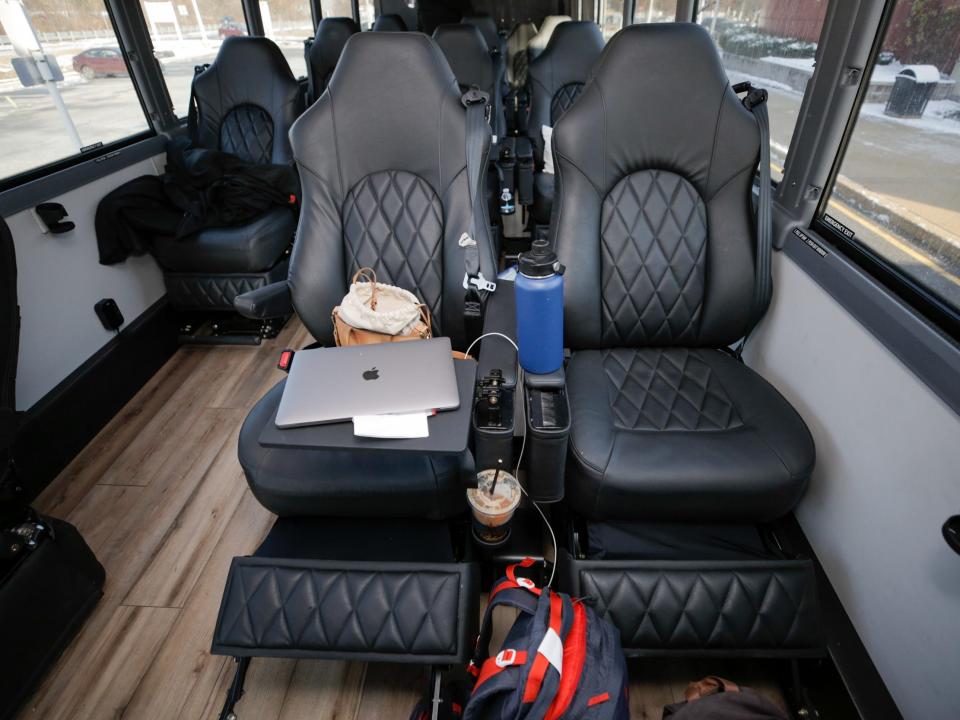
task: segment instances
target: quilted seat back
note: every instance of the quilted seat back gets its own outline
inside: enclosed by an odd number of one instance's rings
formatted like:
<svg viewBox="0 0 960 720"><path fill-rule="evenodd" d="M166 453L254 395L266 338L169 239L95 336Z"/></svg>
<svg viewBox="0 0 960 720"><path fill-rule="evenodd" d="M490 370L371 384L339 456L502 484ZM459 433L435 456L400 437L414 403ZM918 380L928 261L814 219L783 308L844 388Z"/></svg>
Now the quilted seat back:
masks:
<svg viewBox="0 0 960 720"><path fill-rule="evenodd" d="M450 336L454 347L463 348L464 252L458 240L469 228L472 211L468 190L465 143L466 113L454 75L435 42L420 33L361 33L351 36L327 89L293 126L291 140L303 187L303 204L297 238L291 258L289 280L293 302L302 321L318 341L332 343L331 309L342 300L354 271L366 265L375 269L378 280L405 288L431 308L435 332ZM488 235L489 221L484 217L476 230L483 276L495 277L495 259Z"/></svg>
<svg viewBox="0 0 960 720"><path fill-rule="evenodd" d="M225 39L214 62L194 79L194 90L198 111L197 141L201 147L229 152L251 163L288 163L293 159L287 136L290 128L302 110L302 96L299 86L279 48L269 38L236 36Z"/></svg>
<svg viewBox="0 0 960 720"><path fill-rule="evenodd" d="M658 346L719 347L737 341L748 329L754 278L755 234L750 192L759 157L759 131L755 120L733 92L712 41L704 29L693 24L631 25L609 41L579 97L556 124L553 134L557 189L552 239L567 270L565 278L565 334L573 349Z"/></svg>

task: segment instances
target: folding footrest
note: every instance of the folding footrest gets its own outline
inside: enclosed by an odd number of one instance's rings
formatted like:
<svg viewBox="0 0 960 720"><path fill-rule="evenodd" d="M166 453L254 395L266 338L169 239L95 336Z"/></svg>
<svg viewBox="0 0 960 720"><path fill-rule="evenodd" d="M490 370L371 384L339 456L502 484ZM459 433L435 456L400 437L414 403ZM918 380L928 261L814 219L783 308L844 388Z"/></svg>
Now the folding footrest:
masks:
<svg viewBox="0 0 960 720"><path fill-rule="evenodd" d="M213 640L212 653L237 657L281 657L341 659L426 664L466 663L478 629L479 569L474 563L343 562L326 560L236 557L233 561L224 592Z"/></svg>
<svg viewBox="0 0 960 720"><path fill-rule="evenodd" d="M628 655L645 656L684 655L697 656L810 657L823 655L813 562L806 559L685 560L581 560L563 551L559 567L562 589L594 603L597 610L619 627L623 649Z"/></svg>
<svg viewBox="0 0 960 720"><path fill-rule="evenodd" d="M164 278L168 296L172 305L180 310L234 310L233 302L237 295L254 290L287 277L288 262L285 258L271 269L262 272L234 273L165 272Z"/></svg>

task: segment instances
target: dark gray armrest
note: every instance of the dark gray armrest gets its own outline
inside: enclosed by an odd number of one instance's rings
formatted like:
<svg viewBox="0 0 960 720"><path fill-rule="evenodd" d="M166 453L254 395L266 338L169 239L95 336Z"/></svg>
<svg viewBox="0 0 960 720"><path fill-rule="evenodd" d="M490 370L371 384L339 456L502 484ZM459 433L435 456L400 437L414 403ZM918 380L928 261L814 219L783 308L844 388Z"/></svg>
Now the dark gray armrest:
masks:
<svg viewBox="0 0 960 720"><path fill-rule="evenodd" d="M562 367L552 373L542 374L534 374L528 372L524 374L524 379L526 387L533 389L546 390L561 390L565 389L565 369Z"/></svg>
<svg viewBox="0 0 960 720"><path fill-rule="evenodd" d="M236 296L234 300L234 307L241 315L253 319L268 319L288 315L293 312L292 299L288 283L285 281L269 284L251 291Z"/></svg>
<svg viewBox="0 0 960 720"><path fill-rule="evenodd" d="M512 281L497 280L497 290L489 295L485 304L483 333L499 332L516 342L516 325L514 285ZM516 386L517 368L517 354L513 346L503 338L489 337L480 341L480 351L478 356L478 377L483 377L489 374L491 370L498 368L502 371L505 385L512 388Z"/></svg>

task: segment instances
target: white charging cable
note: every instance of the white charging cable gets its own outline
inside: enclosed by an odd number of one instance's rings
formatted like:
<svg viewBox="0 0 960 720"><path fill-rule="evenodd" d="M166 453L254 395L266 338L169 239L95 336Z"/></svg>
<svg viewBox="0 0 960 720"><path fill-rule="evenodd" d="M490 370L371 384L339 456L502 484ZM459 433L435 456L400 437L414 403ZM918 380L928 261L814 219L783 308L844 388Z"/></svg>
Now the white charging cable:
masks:
<svg viewBox="0 0 960 720"><path fill-rule="evenodd" d="M521 491L528 499L540 515L550 535L554 549L554 556L550 576L546 586L552 586L556 570L558 554L558 545L555 533L544 512L537 502L533 501L519 480L519 469L521 465L527 438L527 431L525 427L523 434L520 451L518 455L513 474L517 481ZM483 338L495 336L503 339L510 343L519 355L519 350L515 341L505 334L498 332L488 332L477 337L468 347L465 354L469 355L474 346ZM526 398L525 385L523 379L523 370L518 361L518 376L517 381L519 385L524 418L526 414Z"/></svg>

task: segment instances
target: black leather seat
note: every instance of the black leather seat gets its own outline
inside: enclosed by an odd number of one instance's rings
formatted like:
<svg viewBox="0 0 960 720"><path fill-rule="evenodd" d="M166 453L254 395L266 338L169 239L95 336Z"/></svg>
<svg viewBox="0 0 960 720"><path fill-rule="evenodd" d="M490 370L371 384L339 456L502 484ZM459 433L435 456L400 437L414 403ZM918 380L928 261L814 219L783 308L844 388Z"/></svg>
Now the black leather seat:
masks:
<svg viewBox="0 0 960 720"><path fill-rule="evenodd" d="M439 25L434 32L433 37L447 60L462 91L475 86L490 96L491 110L491 126L495 135L502 138L507 132L498 72L499 64L493 56L480 30L471 24L460 23Z"/></svg>
<svg viewBox="0 0 960 720"><path fill-rule="evenodd" d="M404 32L408 31L408 27L402 17L396 14L382 14L376 18L371 30L379 32Z"/></svg>
<svg viewBox="0 0 960 720"><path fill-rule="evenodd" d="M527 127L534 149L536 172L534 179L534 219L541 224L549 223L554 191L554 176L543 172L544 150L543 126L552 127L577 98L588 80L593 66L603 50L604 40L599 28L595 23L586 21L568 21L559 24L553 32L546 48L528 67L528 79L530 98L530 111Z"/></svg>
<svg viewBox="0 0 960 720"><path fill-rule="evenodd" d="M330 310L342 300L352 275L359 267L372 266L380 280L410 289L432 308L435 333L450 336L454 347L464 349L464 251L457 241L470 225L471 210L465 166L465 113L458 84L435 42L420 33L361 33L350 39L327 91L302 117L291 130L291 143L303 180L304 206L286 285L301 320L318 342L333 345ZM445 517L465 510L464 481L474 472L471 453L454 456L422 456L268 449L259 444L260 432L278 403L282 392L280 384L261 399L245 421L239 438L239 457L253 493L264 506L279 515ZM483 217L477 235L483 276L494 277L496 262L486 230L489 220ZM388 112L383 112L383 97L398 98Z"/></svg>
<svg viewBox="0 0 960 720"><path fill-rule="evenodd" d="M260 37L230 37L224 41L213 63L195 78L194 91L198 109L197 146L231 153L250 163L283 164L293 162L287 132L302 110L302 98L299 86L279 48L271 40ZM187 239L157 238L153 251L159 264L165 269L168 292L174 304L181 307L232 310L234 297L240 293L282 278L286 271L286 252L294 236L297 220L294 209L277 207L245 226L206 229Z"/></svg>
<svg viewBox="0 0 960 720"><path fill-rule="evenodd" d="M353 34L360 32L360 28L352 18L344 17L331 17L322 19L318 25L314 38L307 50L308 88L308 102L312 104L325 90L347 42Z"/></svg>
<svg viewBox="0 0 960 720"><path fill-rule="evenodd" d="M384 15L393 14L398 16L403 20L405 28L409 31L416 31L420 30L419 12L418 3L411 3L407 0L380 0L379 5L380 12Z"/></svg>
<svg viewBox="0 0 960 720"><path fill-rule="evenodd" d="M566 373L572 418L566 497L574 512L595 520L630 519L682 521L767 521L788 513L802 496L815 462L812 436L792 406L755 372L720 350L746 335L753 321L755 222L751 207L752 184L759 157L759 132L756 120L733 93L711 39L704 29L693 24L633 25L611 39L580 98L555 125L553 136L558 178L557 208L550 234L565 266L565 339L574 352ZM657 66L654 75L637 70Z"/></svg>

